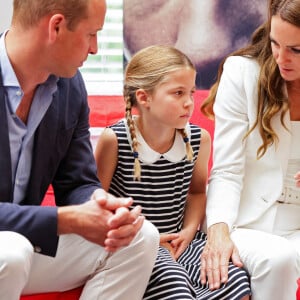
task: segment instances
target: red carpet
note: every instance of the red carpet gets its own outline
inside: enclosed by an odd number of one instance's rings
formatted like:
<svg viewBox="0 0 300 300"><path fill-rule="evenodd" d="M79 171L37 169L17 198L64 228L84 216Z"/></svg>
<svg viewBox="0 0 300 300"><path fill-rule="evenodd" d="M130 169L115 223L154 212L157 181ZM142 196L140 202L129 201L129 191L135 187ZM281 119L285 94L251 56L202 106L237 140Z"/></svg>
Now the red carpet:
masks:
<svg viewBox="0 0 300 300"><path fill-rule="evenodd" d="M22 300L77 300L80 298L80 294L81 294L82 289L81 287L79 288L64 292L59 292L47 293L31 295L23 296L19 299Z"/></svg>

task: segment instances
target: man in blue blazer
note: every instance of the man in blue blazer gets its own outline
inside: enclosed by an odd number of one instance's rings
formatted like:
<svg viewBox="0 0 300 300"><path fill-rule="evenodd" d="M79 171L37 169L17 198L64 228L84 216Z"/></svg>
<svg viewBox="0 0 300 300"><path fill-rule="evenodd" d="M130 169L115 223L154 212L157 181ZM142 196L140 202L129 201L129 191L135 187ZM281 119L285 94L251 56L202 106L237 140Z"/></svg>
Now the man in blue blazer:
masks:
<svg viewBox="0 0 300 300"><path fill-rule="evenodd" d="M20 295L45 292L67 290L85 284L81 299L141 299L145 290L155 260L159 237L155 228L140 215L141 211L139 207L129 211L132 199L116 198L102 190L97 178L92 149L89 138L89 111L85 87L78 69L90 54L97 53L97 31L103 27L106 9L105 0L15 0L11 27L0 36L0 246L0 299L18 300ZM53 185L57 207L40 206L49 184Z"/></svg>

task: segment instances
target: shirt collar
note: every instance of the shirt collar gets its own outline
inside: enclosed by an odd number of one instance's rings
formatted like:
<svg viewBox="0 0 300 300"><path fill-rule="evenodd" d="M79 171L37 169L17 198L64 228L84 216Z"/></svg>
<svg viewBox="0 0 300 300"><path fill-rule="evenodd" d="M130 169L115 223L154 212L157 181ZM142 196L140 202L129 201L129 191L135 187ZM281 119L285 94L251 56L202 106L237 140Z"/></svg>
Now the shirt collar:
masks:
<svg viewBox="0 0 300 300"><path fill-rule="evenodd" d="M4 86L19 87L20 87L20 85L13 69L7 54L5 43L5 37L8 30L7 30L1 35L0 40L0 59L1 71L2 81Z"/></svg>
<svg viewBox="0 0 300 300"><path fill-rule="evenodd" d="M5 43L5 37L8 30L7 30L1 35L0 40L0 58L1 74L2 78L3 86L12 87L19 87L20 89L20 85L17 78L9 59L7 53ZM42 84L48 85L53 92L56 90L56 86L57 82L59 79L58 77L54 75L50 75L45 83Z"/></svg>

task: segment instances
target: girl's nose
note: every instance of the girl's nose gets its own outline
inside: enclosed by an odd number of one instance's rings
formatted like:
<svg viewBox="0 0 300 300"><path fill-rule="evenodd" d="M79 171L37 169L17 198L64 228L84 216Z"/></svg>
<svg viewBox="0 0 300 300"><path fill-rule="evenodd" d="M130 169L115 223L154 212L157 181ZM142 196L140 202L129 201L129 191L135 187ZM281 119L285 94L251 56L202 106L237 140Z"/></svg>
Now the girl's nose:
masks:
<svg viewBox="0 0 300 300"><path fill-rule="evenodd" d="M190 96L186 98L184 104L186 106L190 106L194 104L194 100L192 96Z"/></svg>

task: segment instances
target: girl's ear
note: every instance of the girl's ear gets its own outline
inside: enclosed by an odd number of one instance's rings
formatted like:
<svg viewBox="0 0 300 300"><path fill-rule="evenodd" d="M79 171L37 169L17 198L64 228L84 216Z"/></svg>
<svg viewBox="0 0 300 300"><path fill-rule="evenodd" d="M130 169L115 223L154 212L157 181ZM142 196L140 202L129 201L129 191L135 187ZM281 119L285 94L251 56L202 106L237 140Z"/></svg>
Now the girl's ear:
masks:
<svg viewBox="0 0 300 300"><path fill-rule="evenodd" d="M136 99L139 105L141 106L148 107L149 103L149 99L150 97L148 93L143 89L139 89L137 90L136 91Z"/></svg>

